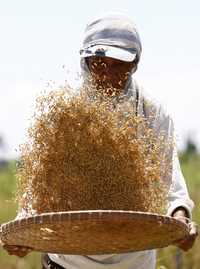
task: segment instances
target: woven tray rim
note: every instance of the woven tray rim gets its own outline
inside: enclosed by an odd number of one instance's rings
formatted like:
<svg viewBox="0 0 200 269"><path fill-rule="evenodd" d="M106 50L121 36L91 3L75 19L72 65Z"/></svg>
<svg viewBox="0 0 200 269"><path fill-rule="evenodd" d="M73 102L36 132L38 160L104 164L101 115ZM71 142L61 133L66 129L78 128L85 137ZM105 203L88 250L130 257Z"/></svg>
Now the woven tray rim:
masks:
<svg viewBox="0 0 200 269"><path fill-rule="evenodd" d="M4 235L9 231L14 231L20 229L24 226L38 224L50 224L67 221L76 220L86 220L90 219L94 220L114 218L118 219L120 215L120 219L127 219L127 217L131 217L135 219L145 219L153 220L157 219L158 223L162 224L163 223L173 223L179 226L187 232L188 228L186 224L182 221L170 216L147 212L135 211L111 210L82 210L78 211L72 211L52 212L44 213L13 220L2 224L0 227L0 234Z"/></svg>

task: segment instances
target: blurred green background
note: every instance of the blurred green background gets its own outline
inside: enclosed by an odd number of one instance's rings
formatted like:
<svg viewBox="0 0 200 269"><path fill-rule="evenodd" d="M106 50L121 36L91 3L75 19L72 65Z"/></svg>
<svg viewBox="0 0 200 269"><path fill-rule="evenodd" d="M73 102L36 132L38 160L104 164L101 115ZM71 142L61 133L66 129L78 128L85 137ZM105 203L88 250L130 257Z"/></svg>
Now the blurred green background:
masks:
<svg viewBox="0 0 200 269"><path fill-rule="evenodd" d="M16 189L15 168L15 161L11 161L7 162L1 161L0 166L0 224L13 219L16 215L17 206L14 200L14 194ZM199 194L200 188L200 155L198 155L194 144L188 143L187 147L184 153L181 154L180 157L182 169L187 183L191 198L193 199L196 205L193 214L193 219L198 223L200 223L200 217L199 202L200 198ZM169 247L158 251L157 262L157 268L164 269L199 269L200 259L200 239L198 239L194 247L190 251L186 253L181 251L175 247ZM13 256L9 256L1 247L0 252L0 269L37 269L41 268L40 259L40 253L35 252L30 254L24 258L20 258Z"/></svg>

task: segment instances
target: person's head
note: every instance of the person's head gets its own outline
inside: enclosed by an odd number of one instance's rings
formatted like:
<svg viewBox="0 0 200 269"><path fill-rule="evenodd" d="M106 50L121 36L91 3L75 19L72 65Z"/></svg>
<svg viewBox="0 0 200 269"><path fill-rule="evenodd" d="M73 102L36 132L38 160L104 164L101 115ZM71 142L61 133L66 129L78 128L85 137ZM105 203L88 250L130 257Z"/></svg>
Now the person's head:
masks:
<svg viewBox="0 0 200 269"><path fill-rule="evenodd" d="M119 89L124 89L127 82L131 79L131 75L137 70L137 66L141 55L141 44L139 36L134 24L130 19L123 15L119 14L110 15L104 16L93 21L87 25L83 42L82 48L80 52L81 58L81 65L85 72L89 72L98 85L105 87L113 87Z"/></svg>

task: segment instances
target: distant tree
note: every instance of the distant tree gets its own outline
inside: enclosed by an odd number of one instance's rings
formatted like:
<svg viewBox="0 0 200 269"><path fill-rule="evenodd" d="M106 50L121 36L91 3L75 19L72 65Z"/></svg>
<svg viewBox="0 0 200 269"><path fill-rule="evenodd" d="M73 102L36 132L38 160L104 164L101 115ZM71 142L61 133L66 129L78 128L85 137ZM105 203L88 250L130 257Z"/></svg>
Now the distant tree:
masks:
<svg viewBox="0 0 200 269"><path fill-rule="evenodd" d="M196 154L197 154L197 147L194 141L189 137L186 141L186 145L184 153L189 155Z"/></svg>
<svg viewBox="0 0 200 269"><path fill-rule="evenodd" d="M185 163L183 162L189 162L187 161L192 160L197 157L198 151L197 146L193 139L190 137L188 137L185 144L185 148L184 151L181 152L179 156L181 161L181 162Z"/></svg>
<svg viewBox="0 0 200 269"><path fill-rule="evenodd" d="M0 134L0 152L5 151L6 147L6 144L3 136Z"/></svg>
<svg viewBox="0 0 200 269"><path fill-rule="evenodd" d="M0 148L3 148L4 146L4 141L2 136L0 136Z"/></svg>
<svg viewBox="0 0 200 269"><path fill-rule="evenodd" d="M8 165L8 161L3 157L6 150L6 144L4 139L2 135L0 135L0 170L4 168L7 168Z"/></svg>

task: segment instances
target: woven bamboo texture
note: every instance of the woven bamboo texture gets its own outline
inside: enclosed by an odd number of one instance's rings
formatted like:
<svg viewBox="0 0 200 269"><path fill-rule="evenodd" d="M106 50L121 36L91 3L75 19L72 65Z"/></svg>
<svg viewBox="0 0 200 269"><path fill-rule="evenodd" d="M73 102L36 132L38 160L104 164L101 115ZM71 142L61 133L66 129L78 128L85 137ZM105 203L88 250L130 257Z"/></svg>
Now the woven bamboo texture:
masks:
<svg viewBox="0 0 200 269"><path fill-rule="evenodd" d="M18 245L31 247L36 251L55 253L89 255L130 252L165 247L182 238L188 235L188 228L186 224L174 218L161 215L141 212L126 211L96 210L94 211L76 211L66 212L48 213L25 218L9 222L2 225L0 234L2 242L11 245Z"/></svg>

